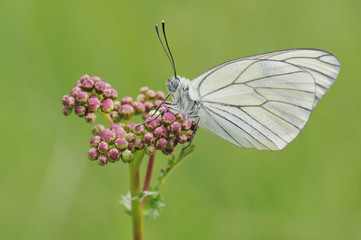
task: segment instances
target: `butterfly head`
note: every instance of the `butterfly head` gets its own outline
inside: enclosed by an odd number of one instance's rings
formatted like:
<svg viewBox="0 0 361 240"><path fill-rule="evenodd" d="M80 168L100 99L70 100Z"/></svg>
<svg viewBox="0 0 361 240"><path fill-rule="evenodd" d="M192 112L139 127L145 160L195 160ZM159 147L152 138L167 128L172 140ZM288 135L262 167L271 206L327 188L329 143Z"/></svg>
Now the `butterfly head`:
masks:
<svg viewBox="0 0 361 240"><path fill-rule="evenodd" d="M166 85L169 91L173 93L175 92L180 84L179 85L180 81L178 77L173 77L169 79L168 78Z"/></svg>

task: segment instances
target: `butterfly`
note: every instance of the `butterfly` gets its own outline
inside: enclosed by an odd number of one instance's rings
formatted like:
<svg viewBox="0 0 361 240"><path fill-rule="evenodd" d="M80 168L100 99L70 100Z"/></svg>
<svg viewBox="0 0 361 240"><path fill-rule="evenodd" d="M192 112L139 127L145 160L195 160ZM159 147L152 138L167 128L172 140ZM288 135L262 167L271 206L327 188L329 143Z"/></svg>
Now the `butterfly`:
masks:
<svg viewBox="0 0 361 240"><path fill-rule="evenodd" d="M301 48L276 51L232 60L214 67L192 80L176 75L174 62L165 33L165 24L163 20L162 24L163 34L169 54L168 54L159 34L158 25L156 29L158 36L174 70L174 76L168 80L166 84L169 91L167 98L171 95L174 102L165 102L168 109L174 113L183 113L187 119L196 121L195 132L198 125L233 144L243 148L255 148L261 150L281 150L291 142L300 132L304 127L316 105L335 81L340 71L340 64L336 56L326 51L315 49Z"/></svg>

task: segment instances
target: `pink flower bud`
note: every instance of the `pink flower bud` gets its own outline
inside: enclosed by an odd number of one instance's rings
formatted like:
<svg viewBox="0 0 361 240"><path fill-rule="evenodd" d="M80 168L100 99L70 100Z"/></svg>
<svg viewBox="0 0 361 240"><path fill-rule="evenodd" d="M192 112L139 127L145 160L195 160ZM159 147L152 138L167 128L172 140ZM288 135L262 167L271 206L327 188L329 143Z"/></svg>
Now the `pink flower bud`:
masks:
<svg viewBox="0 0 361 240"><path fill-rule="evenodd" d="M145 112L145 107L143 103L139 101L135 101L134 103L133 101L133 106L135 113L136 114L140 114Z"/></svg>
<svg viewBox="0 0 361 240"><path fill-rule="evenodd" d="M121 117L127 120L128 120L132 117L134 113L134 109L131 105L125 104L126 105L122 105L119 112Z"/></svg>
<svg viewBox="0 0 361 240"><path fill-rule="evenodd" d="M75 109L75 114L79 116L80 117L82 117L86 115L87 114L87 110L85 106L77 106Z"/></svg>
<svg viewBox="0 0 361 240"><path fill-rule="evenodd" d="M101 137L99 136L94 136L90 141L90 145L93 147L98 147L98 146L101 141Z"/></svg>
<svg viewBox="0 0 361 240"><path fill-rule="evenodd" d="M146 134L145 132L143 139L145 143L149 145L149 144L153 144L155 140L155 138L153 134L154 133L148 132Z"/></svg>
<svg viewBox="0 0 361 240"><path fill-rule="evenodd" d="M191 128L192 124L191 121L187 120L183 120L185 121L182 121L181 126L183 131L187 131Z"/></svg>
<svg viewBox="0 0 361 240"><path fill-rule="evenodd" d="M120 101L113 101L113 107L114 111L119 111L121 106L121 105Z"/></svg>
<svg viewBox="0 0 361 240"><path fill-rule="evenodd" d="M115 124L114 124L110 126L109 131L110 129L113 133L114 132L119 129L121 129L121 127L119 125Z"/></svg>
<svg viewBox="0 0 361 240"><path fill-rule="evenodd" d="M157 127L161 124L162 120L160 117L152 116L154 117L149 117L144 120L148 123L145 124L146 129L149 131L151 131ZM152 120L153 119L155 120Z"/></svg>
<svg viewBox="0 0 361 240"><path fill-rule="evenodd" d="M70 96L74 97L75 98L80 91L81 93L81 88L79 87L74 87L70 92Z"/></svg>
<svg viewBox="0 0 361 240"><path fill-rule="evenodd" d="M91 112L95 112L99 110L101 104L99 99L96 97L97 98L93 97L89 99L88 104L88 110Z"/></svg>
<svg viewBox="0 0 361 240"><path fill-rule="evenodd" d="M164 126L159 126L161 127L157 127L154 131L154 135L156 138L167 137L169 134L169 130Z"/></svg>
<svg viewBox="0 0 361 240"><path fill-rule="evenodd" d="M83 105L87 103L89 98L88 94L85 92L82 91L78 93L76 97L76 101L80 104Z"/></svg>
<svg viewBox="0 0 361 240"><path fill-rule="evenodd" d="M95 113L90 112L86 114L85 117L86 122L91 123L92 123L96 120L96 116Z"/></svg>
<svg viewBox="0 0 361 240"><path fill-rule="evenodd" d="M187 143L188 137L186 134L182 133L181 133L177 135L177 140L180 144L184 144L186 141Z"/></svg>
<svg viewBox="0 0 361 240"><path fill-rule="evenodd" d="M166 148L166 147L162 149L162 153L166 154L164 155L169 155L173 153L174 149Z"/></svg>
<svg viewBox="0 0 361 240"><path fill-rule="evenodd" d="M127 133L122 127L119 129L115 130L116 137L118 137L125 138L125 137Z"/></svg>
<svg viewBox="0 0 361 240"><path fill-rule="evenodd" d="M109 161L114 163L115 162L119 160L121 154L119 150L115 148L111 149L108 153L108 157Z"/></svg>
<svg viewBox="0 0 361 240"><path fill-rule="evenodd" d="M128 148L128 142L123 138L118 138L116 139L114 144L116 148L120 150L124 150Z"/></svg>
<svg viewBox="0 0 361 240"><path fill-rule="evenodd" d="M105 129L105 127L103 125L99 124L94 126L93 125L92 132L94 136L99 135L101 131Z"/></svg>
<svg viewBox="0 0 361 240"><path fill-rule="evenodd" d="M174 134L176 135L180 132L181 128L181 124L178 122L173 122L170 126L170 131Z"/></svg>
<svg viewBox="0 0 361 240"><path fill-rule="evenodd" d="M148 101L149 102L145 102L144 104L146 113L147 112L148 112L152 110L155 106L153 103Z"/></svg>
<svg viewBox="0 0 361 240"><path fill-rule="evenodd" d="M156 151L156 149L153 145L149 145L145 147L145 153L148 155L154 155Z"/></svg>
<svg viewBox="0 0 361 240"><path fill-rule="evenodd" d="M149 87L145 86L144 86L140 88L140 92L144 94L148 91L149 91Z"/></svg>
<svg viewBox="0 0 361 240"><path fill-rule="evenodd" d="M99 152L103 154L107 153L109 149L109 144L107 142L103 141L99 143L98 148Z"/></svg>
<svg viewBox="0 0 361 240"><path fill-rule="evenodd" d="M107 164L108 163L108 159L107 156L103 155L100 155L98 158L98 164L101 166L103 166Z"/></svg>
<svg viewBox="0 0 361 240"><path fill-rule="evenodd" d="M133 122L128 122L130 123L127 123L125 128L127 132L133 132L135 127L137 126L135 125L138 125Z"/></svg>
<svg viewBox="0 0 361 240"><path fill-rule="evenodd" d="M136 139L136 135L135 134L130 132L131 133L127 133L127 136L126 134L125 139L129 142L134 142Z"/></svg>
<svg viewBox="0 0 361 240"><path fill-rule="evenodd" d="M143 125L136 125L134 128L134 133L139 136L141 136L145 134L146 132L145 126Z"/></svg>
<svg viewBox="0 0 361 240"><path fill-rule="evenodd" d="M156 149L162 150L167 144L167 142L165 138L161 138L157 140L155 145Z"/></svg>
<svg viewBox="0 0 361 240"><path fill-rule="evenodd" d="M146 100L146 98L144 94L139 94L136 99L138 101L144 103Z"/></svg>
<svg viewBox="0 0 361 240"><path fill-rule="evenodd" d="M89 96L89 99L96 98L98 99L98 95L94 94L93 94Z"/></svg>
<svg viewBox="0 0 361 240"><path fill-rule="evenodd" d="M136 139L134 143L134 146L135 150L142 150L144 148L144 144L142 140L138 139Z"/></svg>
<svg viewBox="0 0 361 240"><path fill-rule="evenodd" d="M63 107L62 110L63 114L66 116L70 115L72 111L73 110L66 107Z"/></svg>
<svg viewBox="0 0 361 240"><path fill-rule="evenodd" d="M159 99L158 99L156 100L155 100L154 104L155 106L159 106L163 101Z"/></svg>
<svg viewBox="0 0 361 240"><path fill-rule="evenodd" d="M65 107L66 104L66 101L69 96L68 95L64 95L62 98L62 103Z"/></svg>
<svg viewBox="0 0 361 240"><path fill-rule="evenodd" d="M110 114L110 116L113 120L115 122L119 122L121 119L119 112L115 111L112 111Z"/></svg>
<svg viewBox="0 0 361 240"><path fill-rule="evenodd" d="M75 98L70 96L66 99L66 104L64 105L68 108L73 108L75 105Z"/></svg>
<svg viewBox="0 0 361 240"><path fill-rule="evenodd" d="M164 100L166 96L164 92L162 91L158 91L156 92L157 98L157 99Z"/></svg>
<svg viewBox="0 0 361 240"><path fill-rule="evenodd" d="M84 89L86 91L92 91L94 87L94 81L90 79L88 79L84 80L81 84L82 84L82 89Z"/></svg>
<svg viewBox="0 0 361 240"><path fill-rule="evenodd" d="M103 140L104 141L105 141L109 143L113 143L116 137L115 133L108 129L105 129L100 132L100 136Z"/></svg>
<svg viewBox="0 0 361 240"><path fill-rule="evenodd" d="M115 88L110 88L111 92L110 97L113 101L114 100L118 97L118 94L117 90L113 89Z"/></svg>
<svg viewBox="0 0 361 240"><path fill-rule="evenodd" d="M128 145L128 150L131 150L129 151L134 152L135 148L134 150L134 142L129 142Z"/></svg>
<svg viewBox="0 0 361 240"><path fill-rule="evenodd" d="M96 83L102 80L97 76L92 76L90 79L94 81L94 83Z"/></svg>
<svg viewBox="0 0 361 240"><path fill-rule="evenodd" d="M84 82L83 81L90 78L89 75L85 74L80 77L80 82Z"/></svg>
<svg viewBox="0 0 361 240"><path fill-rule="evenodd" d="M152 90L148 90L145 94L148 99L152 100L156 98L157 96L155 92L155 91Z"/></svg>
<svg viewBox="0 0 361 240"><path fill-rule="evenodd" d="M177 121L182 122L185 120L185 115L182 113L177 113L175 116Z"/></svg>
<svg viewBox="0 0 361 240"><path fill-rule="evenodd" d="M175 116L171 113L164 113L163 118L163 124L166 126L168 126L172 124L175 120Z"/></svg>
<svg viewBox="0 0 361 240"><path fill-rule="evenodd" d="M177 142L174 136L172 136L168 138L167 141L167 146L165 147L170 148L174 149L177 145Z"/></svg>
<svg viewBox="0 0 361 240"><path fill-rule="evenodd" d="M131 105L133 104L133 100L130 96L126 96L121 99L121 104L124 105L126 104Z"/></svg>
<svg viewBox="0 0 361 240"><path fill-rule="evenodd" d="M107 90L107 84L105 82L99 81L97 83L96 81L95 88L95 89L98 94L102 94L105 90L106 88Z"/></svg>
<svg viewBox="0 0 361 240"><path fill-rule="evenodd" d="M134 157L131 151L129 150L124 150L123 152L122 150L121 157L123 162L126 163L130 163L133 159Z"/></svg>
<svg viewBox="0 0 361 240"><path fill-rule="evenodd" d="M101 107L102 111L106 113L110 113L113 109L113 102L110 98L106 98L102 100L101 103Z"/></svg>
<svg viewBox="0 0 361 240"><path fill-rule="evenodd" d="M92 147L88 152L88 158L91 160L97 160L99 155L99 153L96 147Z"/></svg>

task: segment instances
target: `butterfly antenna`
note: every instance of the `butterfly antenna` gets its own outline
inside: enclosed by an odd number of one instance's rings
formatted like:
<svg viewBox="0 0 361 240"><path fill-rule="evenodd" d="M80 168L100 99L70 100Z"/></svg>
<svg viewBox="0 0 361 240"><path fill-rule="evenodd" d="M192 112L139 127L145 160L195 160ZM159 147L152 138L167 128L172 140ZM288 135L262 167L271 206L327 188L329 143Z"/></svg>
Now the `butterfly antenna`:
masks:
<svg viewBox="0 0 361 240"><path fill-rule="evenodd" d="M165 31L165 22L166 21L162 20L162 26L163 34L167 47L169 53L172 60L172 64L173 62L172 66L174 71L175 77L176 79L177 77L175 65L175 63L170 49L167 39Z"/></svg>
<svg viewBox="0 0 361 240"><path fill-rule="evenodd" d="M175 67L174 61L171 53L169 47L166 37L164 27L164 21L163 19L162 24L163 34L166 42L167 48L169 52L169 55L165 47L165 45L164 45L160 35L158 25L156 24L155 26L156 32L163 48L163 49L165 52L172 66L175 76L176 79L177 77Z"/></svg>

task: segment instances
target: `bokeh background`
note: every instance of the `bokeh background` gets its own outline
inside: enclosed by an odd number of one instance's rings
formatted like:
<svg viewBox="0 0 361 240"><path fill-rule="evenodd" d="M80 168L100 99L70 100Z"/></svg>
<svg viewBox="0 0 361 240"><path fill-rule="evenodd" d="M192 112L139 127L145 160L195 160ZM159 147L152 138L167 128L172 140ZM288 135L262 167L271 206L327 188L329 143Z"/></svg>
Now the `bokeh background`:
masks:
<svg viewBox="0 0 361 240"><path fill-rule="evenodd" d="M263 152L238 148L203 130L199 131L196 138L197 151L170 176L162 192L166 205L159 219L145 221L146 239L167 240L193 239L312 240L361 239L361 112L361 90L360 67L361 45L361 2L349 0L259 1L232 0L214 1L110 1L68 0L56 1L34 0L0 0L0 100L1 104L0 219L0 239L54 239L131 239L130 217L126 215L119 204L120 194L128 191L128 170L126 165L120 163L100 167L86 158L92 126L74 115L65 118L61 112L61 96L68 93L81 74L97 75L117 88L120 95L136 96L140 86L147 85L154 89L166 91L165 82L172 74L172 70L155 34L154 25L166 19L169 42L175 58L178 73L191 79L211 67L234 58L276 50L299 47L320 48L336 54L341 62L341 72L337 81L317 106L303 132L285 150L277 152ZM157 157L157 168L165 164L167 158Z"/></svg>

